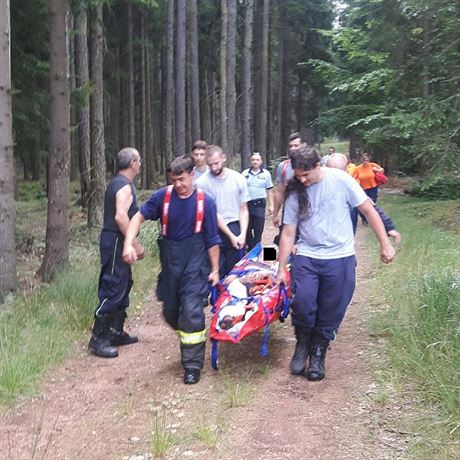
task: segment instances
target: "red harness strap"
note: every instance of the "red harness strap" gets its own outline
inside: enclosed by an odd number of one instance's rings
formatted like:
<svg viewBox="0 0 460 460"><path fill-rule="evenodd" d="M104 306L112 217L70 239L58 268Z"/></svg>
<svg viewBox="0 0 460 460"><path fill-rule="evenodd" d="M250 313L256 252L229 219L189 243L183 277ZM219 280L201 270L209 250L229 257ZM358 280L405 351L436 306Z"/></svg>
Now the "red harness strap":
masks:
<svg viewBox="0 0 460 460"><path fill-rule="evenodd" d="M205 206L205 195L203 190L197 188L196 201L196 213L195 222L194 233L200 233L202 230L204 218ZM167 237L168 222L169 214L169 210L173 186L169 185L166 190L163 201L162 224L162 235Z"/></svg>
<svg viewBox="0 0 460 460"><path fill-rule="evenodd" d="M283 161L281 174L282 182L284 182L286 178L287 173L287 169L290 163L290 160L287 160Z"/></svg>

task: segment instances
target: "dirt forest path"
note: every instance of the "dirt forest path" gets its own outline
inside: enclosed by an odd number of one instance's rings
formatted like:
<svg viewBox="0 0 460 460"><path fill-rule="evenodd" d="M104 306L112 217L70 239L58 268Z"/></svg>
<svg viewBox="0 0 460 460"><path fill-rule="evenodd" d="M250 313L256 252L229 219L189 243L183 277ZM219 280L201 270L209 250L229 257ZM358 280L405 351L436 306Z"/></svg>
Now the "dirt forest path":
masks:
<svg viewBox="0 0 460 460"><path fill-rule="evenodd" d="M349 459L392 458L384 442L374 435L375 421L371 405L366 395L375 384L369 358L371 343L366 323L369 310L366 287L373 273L363 248L361 229L357 239L358 261L358 287L337 340L328 351L326 379L321 382L308 382L305 378L290 376L288 367L295 343L290 322L278 323L271 329L268 358L259 357L262 336L250 337L238 345L220 345L221 370L213 372L208 359L200 384L193 386L183 386L177 339L161 319L159 306L153 297L146 299L144 307L131 315L128 328L139 335L141 341L136 345L121 348L118 359L106 360L89 355L86 349L87 337L77 346L73 358L48 373L39 396L21 401L17 405L0 416L0 459L22 460L27 459L105 460L109 459L144 460L154 458L153 451L162 452L162 440L169 444L164 457L170 459ZM265 240L271 241L274 233L271 223L267 221Z"/></svg>

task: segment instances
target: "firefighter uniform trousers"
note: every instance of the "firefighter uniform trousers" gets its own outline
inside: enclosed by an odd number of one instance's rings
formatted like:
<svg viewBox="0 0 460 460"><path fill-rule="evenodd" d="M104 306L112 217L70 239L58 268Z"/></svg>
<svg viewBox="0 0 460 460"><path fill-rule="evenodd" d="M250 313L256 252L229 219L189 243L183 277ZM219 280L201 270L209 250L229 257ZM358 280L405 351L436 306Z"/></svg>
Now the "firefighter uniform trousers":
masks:
<svg viewBox="0 0 460 460"><path fill-rule="evenodd" d="M209 260L202 233L195 233L193 236L181 241L170 240L163 238L158 239L162 269L158 279L157 292L158 299L163 302L163 315L168 324L178 333L180 339L181 361L184 369L202 369L204 364L206 335L203 299L208 293Z"/></svg>

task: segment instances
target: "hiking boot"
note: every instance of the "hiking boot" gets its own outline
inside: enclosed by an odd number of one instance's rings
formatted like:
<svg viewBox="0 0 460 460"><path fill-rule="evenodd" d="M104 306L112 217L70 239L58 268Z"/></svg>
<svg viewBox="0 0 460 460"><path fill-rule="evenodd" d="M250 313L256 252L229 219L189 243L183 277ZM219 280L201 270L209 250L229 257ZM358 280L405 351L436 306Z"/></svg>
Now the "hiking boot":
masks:
<svg viewBox="0 0 460 460"><path fill-rule="evenodd" d="M307 379L310 381L317 381L322 380L325 376L325 359L329 341L322 336L317 333L315 333L312 338L312 342L310 348L310 357L309 366L307 372Z"/></svg>
<svg viewBox="0 0 460 460"><path fill-rule="evenodd" d="M110 339L110 344L115 346L119 346L132 344L138 342L138 337L129 335L123 328L127 315L125 310L121 310L113 314L113 318L112 323L110 329L111 334Z"/></svg>
<svg viewBox="0 0 460 460"><path fill-rule="evenodd" d="M115 347L111 346L110 337L110 325L112 321L112 314L104 314L106 315L96 316L95 317L92 333L88 346L90 351L97 356L107 358L113 358L118 356L118 352Z"/></svg>
<svg viewBox="0 0 460 460"><path fill-rule="evenodd" d="M312 329L308 328L299 327L295 326L295 332L297 340L295 349L294 354L292 358L290 366L290 370L292 375L300 375L304 374L306 367L306 362L308 358L310 349L310 340Z"/></svg>
<svg viewBox="0 0 460 460"><path fill-rule="evenodd" d="M184 383L188 385L194 384L198 383L200 379L201 371L198 369L185 369L184 378Z"/></svg>

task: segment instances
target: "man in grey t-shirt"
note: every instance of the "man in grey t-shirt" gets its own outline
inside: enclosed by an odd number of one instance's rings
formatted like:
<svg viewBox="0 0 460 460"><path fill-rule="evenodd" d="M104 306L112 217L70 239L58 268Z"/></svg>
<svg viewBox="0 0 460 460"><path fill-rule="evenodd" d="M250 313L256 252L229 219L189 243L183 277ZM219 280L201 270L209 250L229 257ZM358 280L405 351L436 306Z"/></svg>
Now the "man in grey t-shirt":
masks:
<svg viewBox="0 0 460 460"><path fill-rule="evenodd" d="M292 307L292 322L294 326L297 340L295 351L291 363L291 373L295 375L305 375L310 380L314 381L323 379L325 375L325 357L329 342L334 339L353 295L355 284L355 257L353 228L349 212L350 207L357 207L366 217L380 244L381 260L385 263L391 262L395 254L380 218L373 206L357 183L346 173L337 169L320 167L320 159L314 150L302 147L292 155L291 160L295 178L287 186L283 221L284 225L280 242L278 282L286 282L285 269L294 244L297 226L299 231L296 254L293 263L293 280L296 289ZM306 361L309 357L308 370Z"/></svg>
<svg viewBox="0 0 460 460"><path fill-rule="evenodd" d="M206 160L209 170L200 177L195 183L196 188L202 189L215 199L218 215L218 223L221 235L222 243L220 247L220 278L224 277L243 256L249 219L247 204L249 196L246 180L242 174L225 167L226 156L222 148L217 145L211 145L206 150Z"/></svg>

